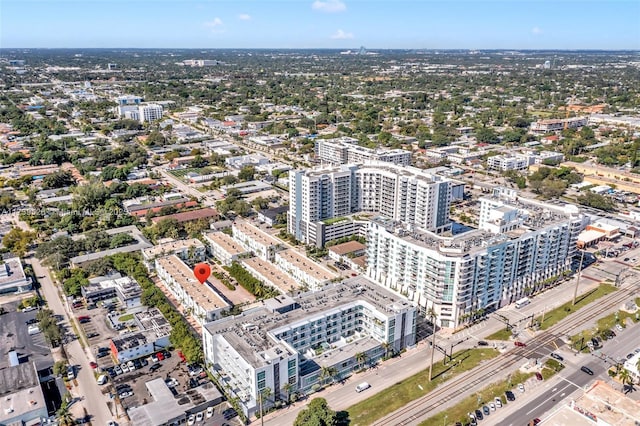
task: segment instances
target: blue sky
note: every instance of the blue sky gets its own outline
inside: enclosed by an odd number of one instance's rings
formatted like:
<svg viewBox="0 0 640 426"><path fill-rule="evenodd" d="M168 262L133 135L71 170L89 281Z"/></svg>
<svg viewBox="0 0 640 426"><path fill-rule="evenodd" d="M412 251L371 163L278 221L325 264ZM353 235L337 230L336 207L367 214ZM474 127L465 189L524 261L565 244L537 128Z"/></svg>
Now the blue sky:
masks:
<svg viewBox="0 0 640 426"><path fill-rule="evenodd" d="M196 1L184 0L3 0L0 9L0 47L77 47L100 48L106 47L199 48L359 48L421 48L434 49L457 48L480 49L640 49L640 0L540 0L536 1L506 0L499 1L459 0L211 0Z"/></svg>

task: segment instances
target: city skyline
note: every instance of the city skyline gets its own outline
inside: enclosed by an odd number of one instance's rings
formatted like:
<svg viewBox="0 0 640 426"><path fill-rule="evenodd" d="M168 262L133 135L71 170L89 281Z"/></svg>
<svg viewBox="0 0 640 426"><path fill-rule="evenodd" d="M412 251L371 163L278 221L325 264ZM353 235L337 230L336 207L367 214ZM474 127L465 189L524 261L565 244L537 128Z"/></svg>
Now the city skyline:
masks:
<svg viewBox="0 0 640 426"><path fill-rule="evenodd" d="M9 1L3 3L1 39L4 48L289 48L293 49L312 48L354 49L363 46L373 49L576 49L631 50L640 49L640 3L621 0L604 3L597 1L518 1L514 2L498 1L408 1L396 2L345 0L300 0L259 2L251 1L194 1L179 3L164 1L105 2L101 1Z"/></svg>

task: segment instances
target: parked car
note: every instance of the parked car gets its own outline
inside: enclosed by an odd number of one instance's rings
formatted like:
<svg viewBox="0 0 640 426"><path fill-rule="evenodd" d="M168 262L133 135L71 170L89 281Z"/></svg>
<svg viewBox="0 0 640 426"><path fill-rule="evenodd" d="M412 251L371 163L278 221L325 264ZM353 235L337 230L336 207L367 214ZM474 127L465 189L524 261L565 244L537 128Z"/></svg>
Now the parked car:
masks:
<svg viewBox="0 0 640 426"><path fill-rule="evenodd" d="M488 342L481 340L479 341L478 342L478 346L488 346Z"/></svg>
<svg viewBox="0 0 640 426"><path fill-rule="evenodd" d="M98 366L98 364L97 363L92 361L91 363L90 361L90 366L92 369L96 369Z"/></svg>
<svg viewBox="0 0 640 426"><path fill-rule="evenodd" d="M583 366L582 365L581 370L589 375L594 375L594 372L589 368L585 366Z"/></svg>
<svg viewBox="0 0 640 426"><path fill-rule="evenodd" d="M623 331L624 329L620 324L616 324L616 329L617 327L618 331Z"/></svg>
<svg viewBox="0 0 640 426"><path fill-rule="evenodd" d="M482 408L483 414L486 416L490 415L491 412L488 406L486 405L485 404Z"/></svg>
<svg viewBox="0 0 640 426"><path fill-rule="evenodd" d="M477 420L483 420L484 417L482 411L478 409L476 409L474 414Z"/></svg>
<svg viewBox="0 0 640 426"><path fill-rule="evenodd" d="M183 351L178 351L178 355L180 358L182 362L186 362L186 358L182 352Z"/></svg>
<svg viewBox="0 0 640 426"><path fill-rule="evenodd" d="M491 402L488 404L491 411L495 411L496 409L496 405L492 402Z"/></svg>
<svg viewBox="0 0 640 426"><path fill-rule="evenodd" d="M142 358L140 361L141 365L143 366L147 366L149 363L147 359L146 358Z"/></svg>
<svg viewBox="0 0 640 426"><path fill-rule="evenodd" d="M193 426L195 423L195 417L194 415L190 415L188 418L187 425L189 426Z"/></svg>
<svg viewBox="0 0 640 426"><path fill-rule="evenodd" d="M163 352L162 350L162 355L163 355L165 359L167 359L171 357L171 353L169 351L165 350Z"/></svg>
<svg viewBox="0 0 640 426"><path fill-rule="evenodd" d="M518 389L521 393L522 393L526 392L525 391L524 385L521 383L517 385Z"/></svg>
<svg viewBox="0 0 640 426"><path fill-rule="evenodd" d="M116 375L120 375L124 373L123 372L120 366L116 365L114 368L114 370L116 374Z"/></svg>
<svg viewBox="0 0 640 426"><path fill-rule="evenodd" d="M196 415L196 421L198 422L202 422L204 420L204 416L202 412L198 412Z"/></svg>
<svg viewBox="0 0 640 426"><path fill-rule="evenodd" d="M564 359L563 357L557 354L552 352L552 353L549 355L553 358L559 361L563 361Z"/></svg>
<svg viewBox="0 0 640 426"><path fill-rule="evenodd" d="M90 338L94 338L99 336L100 334L96 332L91 332L86 335L86 337L90 339Z"/></svg>
<svg viewBox="0 0 640 426"><path fill-rule="evenodd" d="M91 321L90 318L82 318L84 319L79 319L79 323L83 324L87 323Z"/></svg>
<svg viewBox="0 0 640 426"><path fill-rule="evenodd" d="M149 368L150 372L153 372L162 367L161 366L160 364L154 364Z"/></svg>
<svg viewBox="0 0 640 426"><path fill-rule="evenodd" d="M224 420L229 420L237 416L238 415L234 408L228 408L227 409L223 411L223 417L226 419Z"/></svg>
<svg viewBox="0 0 640 426"><path fill-rule="evenodd" d="M131 386L128 384L124 383L116 386L116 390L119 392L125 391L127 390L131 390Z"/></svg>
<svg viewBox="0 0 640 426"><path fill-rule="evenodd" d="M537 380L542 381L543 379L543 377L541 373L540 372L536 372L535 375Z"/></svg>
<svg viewBox="0 0 640 426"><path fill-rule="evenodd" d="M162 352L158 352L157 354L156 352L156 356L158 360L159 361L165 360L163 359L165 358Z"/></svg>
<svg viewBox="0 0 640 426"><path fill-rule="evenodd" d="M98 352L96 355L97 358L101 358L109 355L109 352Z"/></svg>
<svg viewBox="0 0 640 426"><path fill-rule="evenodd" d="M518 341L515 341L514 344L515 346L520 347L526 347L526 344L522 342Z"/></svg>
<svg viewBox="0 0 640 426"><path fill-rule="evenodd" d="M515 395L511 390L510 392L509 390L505 392L506 397L508 401L515 401Z"/></svg>
<svg viewBox="0 0 640 426"><path fill-rule="evenodd" d="M122 399L130 397L134 395L135 394L131 391L126 391L119 393L119 397Z"/></svg>
<svg viewBox="0 0 640 426"><path fill-rule="evenodd" d="M208 418L212 417L214 412L214 408L210 406L210 407L207 408L206 413L206 417Z"/></svg>
<svg viewBox="0 0 640 426"><path fill-rule="evenodd" d="M500 397L496 397L495 400L495 404L497 408L501 408L503 404L502 405L502 401Z"/></svg>

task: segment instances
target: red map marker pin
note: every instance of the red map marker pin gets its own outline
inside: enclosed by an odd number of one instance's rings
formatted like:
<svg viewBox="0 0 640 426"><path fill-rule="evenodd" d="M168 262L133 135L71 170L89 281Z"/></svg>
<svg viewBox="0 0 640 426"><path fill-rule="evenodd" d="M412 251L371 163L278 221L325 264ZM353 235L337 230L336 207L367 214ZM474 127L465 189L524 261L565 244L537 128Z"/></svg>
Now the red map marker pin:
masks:
<svg viewBox="0 0 640 426"><path fill-rule="evenodd" d="M208 279L211 274L211 270L209 265L205 263L200 263L195 266L193 271L195 276L202 285L207 279Z"/></svg>

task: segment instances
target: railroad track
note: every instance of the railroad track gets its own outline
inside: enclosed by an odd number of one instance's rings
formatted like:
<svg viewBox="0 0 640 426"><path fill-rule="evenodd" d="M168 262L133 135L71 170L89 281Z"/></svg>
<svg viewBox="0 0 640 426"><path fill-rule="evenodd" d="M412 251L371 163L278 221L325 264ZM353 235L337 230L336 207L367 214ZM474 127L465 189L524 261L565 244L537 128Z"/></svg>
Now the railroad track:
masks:
<svg viewBox="0 0 640 426"><path fill-rule="evenodd" d="M534 353L537 349L563 337L583 324L601 315L626 300L632 295L637 294L635 287L638 283L634 283L631 287L619 290L608 296L606 300L598 300L598 305L593 309L586 309L588 305L527 342L527 347L518 347L496 357L455 378L440 385L433 391L411 402L392 413L373 423L374 426L399 425L408 425L417 421L432 411L461 393L469 393L476 385L490 383L499 371L513 366Z"/></svg>

